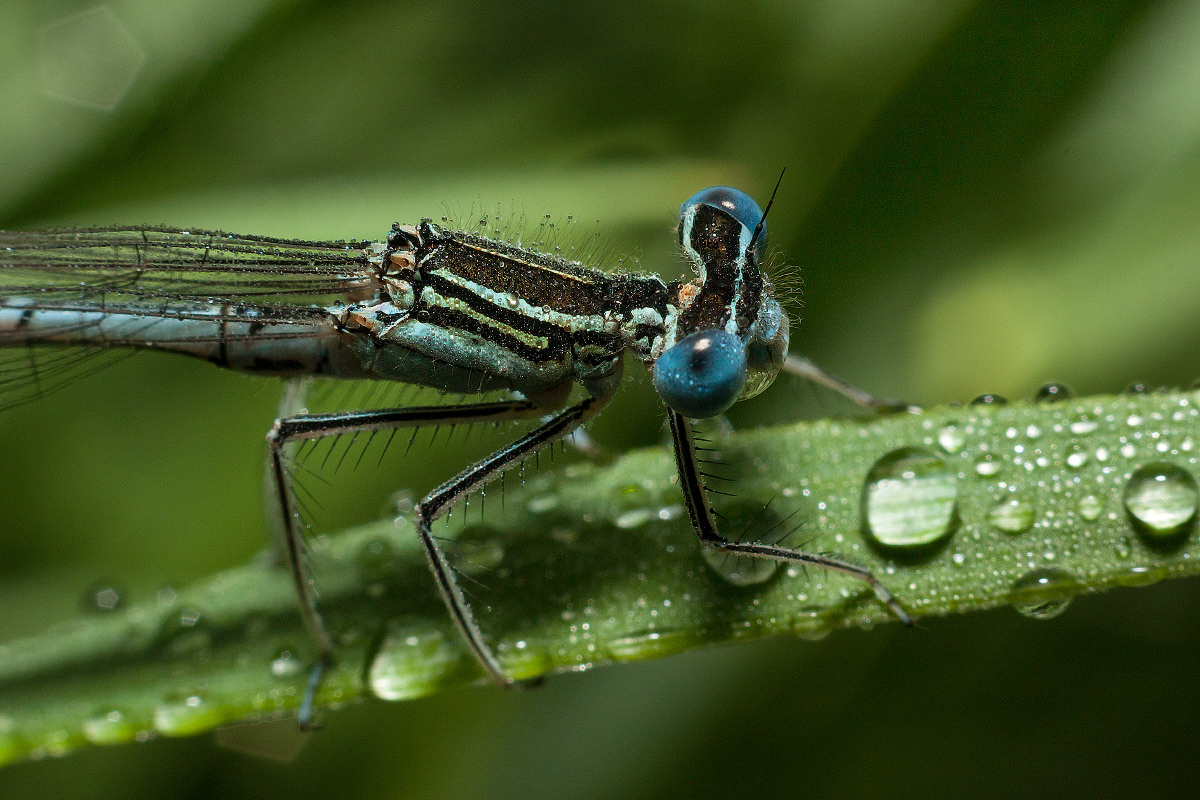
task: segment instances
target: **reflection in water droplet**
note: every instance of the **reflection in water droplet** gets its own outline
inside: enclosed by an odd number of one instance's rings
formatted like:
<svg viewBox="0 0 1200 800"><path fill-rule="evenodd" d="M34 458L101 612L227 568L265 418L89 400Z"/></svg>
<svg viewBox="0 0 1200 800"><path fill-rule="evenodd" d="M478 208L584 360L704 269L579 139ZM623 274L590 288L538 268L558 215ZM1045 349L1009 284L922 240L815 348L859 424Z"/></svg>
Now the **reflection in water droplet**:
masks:
<svg viewBox="0 0 1200 800"><path fill-rule="evenodd" d="M1187 471L1173 464L1159 462L1144 465L1136 470L1129 478L1123 494L1123 502L1131 522L1143 536L1153 539L1169 538L1179 533L1192 523L1195 518L1200 497L1196 482Z"/></svg>
<svg viewBox="0 0 1200 800"><path fill-rule="evenodd" d="M862 498L862 514L866 532L881 544L890 547L910 547L927 545L950 534L956 521L957 490L955 474L942 459L930 452L919 448L905 447L894 451L878 459L867 476Z"/></svg>
<svg viewBox="0 0 1200 800"><path fill-rule="evenodd" d="M1015 535L1026 532L1032 527L1036 513L1034 505L1026 499L1019 497L1009 497L996 504L988 513L988 520L991 525L1002 532Z"/></svg>
<svg viewBox="0 0 1200 800"><path fill-rule="evenodd" d="M82 724L82 730L84 737L88 742L101 745L133 742L137 739L140 729L123 712L114 709L85 719Z"/></svg>
<svg viewBox="0 0 1200 800"><path fill-rule="evenodd" d="M948 424L939 431L937 439L940 446L949 454L955 454L961 450L965 442L965 437L956 424Z"/></svg>
<svg viewBox="0 0 1200 800"><path fill-rule="evenodd" d="M1077 469L1086 465L1089 459L1089 454L1085 451L1081 449L1075 449L1067 455L1066 462L1069 467Z"/></svg>
<svg viewBox="0 0 1200 800"><path fill-rule="evenodd" d="M989 393L980 395L973 399L969 404L973 406L981 406L985 405L998 406L1006 405L1008 402L1007 398L997 394L993 394Z"/></svg>
<svg viewBox="0 0 1200 800"><path fill-rule="evenodd" d="M1078 503L1079 514L1085 521L1094 521L1099 518L1103 511L1103 501L1095 495L1090 494L1082 497Z"/></svg>
<svg viewBox="0 0 1200 800"><path fill-rule="evenodd" d="M1081 589L1080 584L1069 572L1055 568L1042 568L1031 571L1014 583L1009 595L1009 601L1018 612L1028 617L1039 619L1048 619L1059 615L1065 611L1073 598Z"/></svg>
<svg viewBox="0 0 1200 800"><path fill-rule="evenodd" d="M1036 392L1034 396L1035 401L1044 402L1056 401L1068 399L1072 396L1071 390L1063 384L1051 382L1041 386Z"/></svg>
<svg viewBox="0 0 1200 800"><path fill-rule="evenodd" d="M747 556L740 556L708 547L701 547L702 556L713 572L732 585L742 587L757 585L769 580L781 565L781 561Z"/></svg>

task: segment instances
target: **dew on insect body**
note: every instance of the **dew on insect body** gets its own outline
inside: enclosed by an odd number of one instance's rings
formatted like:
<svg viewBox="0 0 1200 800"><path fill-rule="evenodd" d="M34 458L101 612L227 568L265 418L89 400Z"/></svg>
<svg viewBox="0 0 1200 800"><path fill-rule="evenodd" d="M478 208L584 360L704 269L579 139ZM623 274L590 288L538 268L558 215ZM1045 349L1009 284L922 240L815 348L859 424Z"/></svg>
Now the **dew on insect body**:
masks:
<svg viewBox="0 0 1200 800"><path fill-rule="evenodd" d="M866 478L862 499L862 516L865 532L881 545L892 548L921 547L948 536L956 526L958 492L955 474L941 458L922 448L906 447L888 453L875 462Z"/></svg>
<svg viewBox="0 0 1200 800"><path fill-rule="evenodd" d="M1195 479L1180 466L1164 462L1155 462L1141 466L1131 474L1123 492L1122 500L1131 524L1146 539L1152 541L1172 538L1190 528L1196 517L1200 494Z"/></svg>
<svg viewBox="0 0 1200 800"><path fill-rule="evenodd" d="M1026 532L1033 526L1036 513L1033 503L1022 497L1007 497L996 504L988 513L988 521L995 528L1005 533L1014 535Z"/></svg>
<svg viewBox="0 0 1200 800"><path fill-rule="evenodd" d="M1009 602L1022 615L1037 619L1050 619L1063 613L1081 588L1080 584L1072 574L1059 568L1040 568L1031 571L1015 581L1009 592Z"/></svg>

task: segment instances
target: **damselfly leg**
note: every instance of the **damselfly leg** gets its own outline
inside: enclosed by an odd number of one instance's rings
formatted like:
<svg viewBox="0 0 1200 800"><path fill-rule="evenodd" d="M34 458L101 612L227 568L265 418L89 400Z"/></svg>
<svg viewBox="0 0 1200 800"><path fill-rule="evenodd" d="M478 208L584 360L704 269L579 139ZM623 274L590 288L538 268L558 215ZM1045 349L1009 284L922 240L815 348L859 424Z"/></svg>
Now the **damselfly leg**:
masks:
<svg viewBox="0 0 1200 800"><path fill-rule="evenodd" d="M286 561L296 589L304 622L318 645L319 657L310 675L299 712L299 724L304 727L311 725L317 689L334 656L334 639L321 617L304 559L304 527L298 510L285 455L286 444L301 440L402 428L492 422L508 422L545 416L551 409L525 399L453 406L439 406L299 416L278 420L268 436L270 472L273 478L276 498L284 523ZM413 521L440 593L469 649L493 680L504 687L514 685L487 643L454 576L453 568L432 530L432 523L468 495L539 450L559 440L596 415L608 402L612 395L588 398L554 413L544 424L444 482L415 505Z"/></svg>

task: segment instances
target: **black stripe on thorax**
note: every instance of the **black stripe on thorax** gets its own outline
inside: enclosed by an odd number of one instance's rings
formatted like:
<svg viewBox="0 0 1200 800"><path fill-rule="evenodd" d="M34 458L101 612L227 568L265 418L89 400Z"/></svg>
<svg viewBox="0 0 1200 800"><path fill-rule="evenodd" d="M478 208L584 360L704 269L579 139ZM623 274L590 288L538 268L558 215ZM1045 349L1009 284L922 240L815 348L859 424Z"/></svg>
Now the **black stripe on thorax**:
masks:
<svg viewBox="0 0 1200 800"><path fill-rule="evenodd" d="M502 294L510 294L533 305L572 315L598 315L604 313L609 295L609 277L601 271L550 256L520 249L513 246L464 233L445 231L430 223L423 223L421 228L423 248L418 255L418 267L422 273L448 273Z"/></svg>

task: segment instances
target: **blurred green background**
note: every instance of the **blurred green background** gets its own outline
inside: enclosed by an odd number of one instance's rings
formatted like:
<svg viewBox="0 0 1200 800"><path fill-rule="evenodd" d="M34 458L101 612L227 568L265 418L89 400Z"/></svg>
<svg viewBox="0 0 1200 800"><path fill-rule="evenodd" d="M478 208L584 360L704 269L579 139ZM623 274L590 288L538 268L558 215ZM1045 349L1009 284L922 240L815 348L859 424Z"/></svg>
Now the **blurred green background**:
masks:
<svg viewBox="0 0 1200 800"><path fill-rule="evenodd" d="M1200 3L1021 3L858 2L533 4L228 0L89 2L6 0L0 10L0 227L151 221L304 238L381 237L392 222L499 204L518 213L573 215L646 270L677 274L673 227L679 201L705 185L730 182L765 200L781 167L788 169L770 220L774 262L800 266L805 302L792 347L871 390L932 406L989 392L1024 396L1051 379L1085 393L1119 391L1132 381L1186 387L1200 368ZM335 713L292 764L259 761L201 738L87 752L0 770L0 797L661 797L667 790L699 797L765 792L780 796L1152 795L1192 787L1200 650L1195 580L1081 599L1061 618L1033 621L1006 610L924 623L921 629L840 632L817 644L779 639L555 678L533 694L475 688L402 704L373 703ZM263 545L260 478L263 436L274 417L279 385L185 361L145 355L0 417L0 640L33 633L77 614L87 586L112 581L134 600L251 558ZM326 503L331 527L372 518L391 488L425 489L468 457L454 446L423 452L417 468L361 471ZM639 378L596 426L596 437L613 449L662 440L646 381ZM802 388L788 384L736 410L739 426L792 417Z"/></svg>

